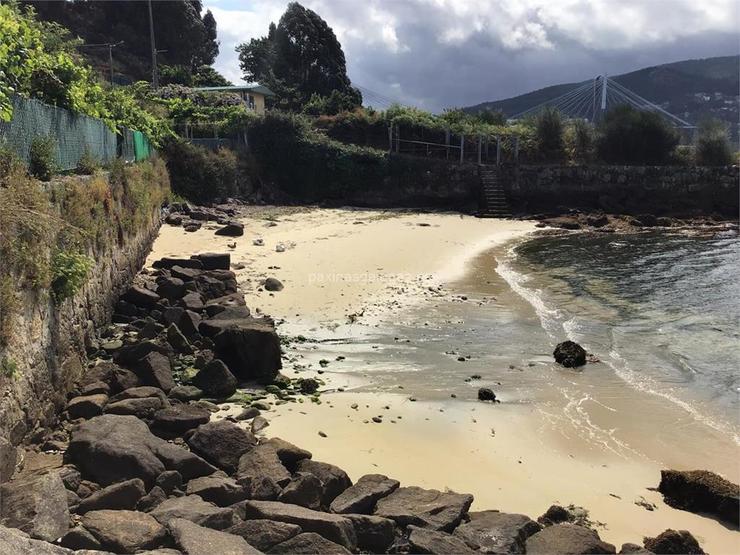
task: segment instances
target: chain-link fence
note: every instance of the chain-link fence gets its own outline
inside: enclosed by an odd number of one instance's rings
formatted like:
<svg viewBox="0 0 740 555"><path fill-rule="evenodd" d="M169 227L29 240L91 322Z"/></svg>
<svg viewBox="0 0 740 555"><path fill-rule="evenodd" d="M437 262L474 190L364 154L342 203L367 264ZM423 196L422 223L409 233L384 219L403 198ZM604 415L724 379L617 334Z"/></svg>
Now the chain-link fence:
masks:
<svg viewBox="0 0 740 555"><path fill-rule="evenodd" d="M39 136L50 137L55 140L58 166L63 172L77 168L80 158L86 153L103 164L111 162L118 156L129 162L138 161L148 158L152 153L152 149L147 138L141 132L122 129L118 136L101 120L45 104L37 100L16 96L12 97L13 115L9 122L0 121L0 145L11 149L28 164L31 145L34 139Z"/></svg>

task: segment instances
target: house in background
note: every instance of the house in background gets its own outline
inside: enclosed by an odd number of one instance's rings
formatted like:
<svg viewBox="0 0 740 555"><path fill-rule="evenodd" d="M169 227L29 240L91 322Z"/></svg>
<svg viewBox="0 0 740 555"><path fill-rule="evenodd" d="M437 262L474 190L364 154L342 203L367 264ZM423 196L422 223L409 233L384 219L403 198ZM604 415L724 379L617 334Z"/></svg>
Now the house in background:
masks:
<svg viewBox="0 0 740 555"><path fill-rule="evenodd" d="M237 94L241 97L248 109L260 114L264 113L265 109L265 97L274 96L274 94L268 87L255 83L250 84L226 86L196 87L194 90L205 92L227 92Z"/></svg>

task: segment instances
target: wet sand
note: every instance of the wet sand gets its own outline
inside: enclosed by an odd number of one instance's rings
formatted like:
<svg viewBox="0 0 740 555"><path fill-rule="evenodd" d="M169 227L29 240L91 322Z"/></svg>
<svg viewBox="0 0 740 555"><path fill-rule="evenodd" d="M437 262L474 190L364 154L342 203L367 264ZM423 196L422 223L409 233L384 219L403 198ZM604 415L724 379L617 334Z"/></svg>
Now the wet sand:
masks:
<svg viewBox="0 0 740 555"><path fill-rule="evenodd" d="M289 347L285 374L293 376L292 367L301 366L301 376L320 376L326 383L320 403L276 405L267 415L271 424L264 434L286 439L311 450L315 458L343 467L354 480L367 473L384 473L406 484L475 494L474 508L520 512L536 517L554 503L579 505L589 509L591 520L607 524L598 529L603 539L617 545L656 535L668 527L691 530L709 553L740 553L740 535L713 520L668 507L654 490L664 466L710 468L736 481L740 471L731 445L711 436L699 445L682 444L682 431L695 425L654 397L634 394L623 384L602 381L597 368L577 378L576 391L591 390L590 398L576 397L570 401L558 395L532 403L485 404L474 401L474 387L468 397L411 401L414 394L400 377L397 394L372 390L372 372L363 377L363 367L374 365L371 349L341 343L324 347L320 354ZM340 209L285 212L260 209L244 220L246 233L232 250L232 262L246 264L236 275L247 291L247 304L279 319L281 335L305 334L330 340L372 333L382 320L404 317L410 307L465 290L467 280L474 280L487 250L533 229L532 223L483 220L448 214L416 214ZM164 226L149 261L165 256L227 250L232 239L215 236L210 228L186 235L180 228ZM617 436L646 448L636 450L606 448L596 429L611 431L616 426ZM345 365L319 370L316 358L329 353L348 357ZM585 404L591 404L589 415L599 415L593 429L581 429L583 418L569 419L569 412L578 415ZM283 281L285 290L271 294L260 289L261 280L271 275ZM676 428L652 446L650 429ZM643 500L656 506L652 512L634 502ZM255 237L263 238L264 247L251 244ZM666 457L644 456L649 449ZM383 423L373 423L372 416L382 416ZM284 253L274 250L279 243L285 247Z"/></svg>

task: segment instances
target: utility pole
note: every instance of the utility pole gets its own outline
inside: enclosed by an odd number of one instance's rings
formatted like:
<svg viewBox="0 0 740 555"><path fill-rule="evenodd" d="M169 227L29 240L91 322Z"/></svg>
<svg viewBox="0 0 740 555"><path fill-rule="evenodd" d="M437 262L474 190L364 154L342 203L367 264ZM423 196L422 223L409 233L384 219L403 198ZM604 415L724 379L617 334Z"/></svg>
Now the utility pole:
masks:
<svg viewBox="0 0 740 555"><path fill-rule="evenodd" d="M152 85L155 89L159 87L158 71L157 66L157 54L156 50L154 28L152 10L152 1L148 0L149 25L150 29L150 40L152 64Z"/></svg>
<svg viewBox="0 0 740 555"><path fill-rule="evenodd" d="M602 115L606 111L607 98L607 86L608 78L605 72L602 77L602 88L601 103L601 107Z"/></svg>

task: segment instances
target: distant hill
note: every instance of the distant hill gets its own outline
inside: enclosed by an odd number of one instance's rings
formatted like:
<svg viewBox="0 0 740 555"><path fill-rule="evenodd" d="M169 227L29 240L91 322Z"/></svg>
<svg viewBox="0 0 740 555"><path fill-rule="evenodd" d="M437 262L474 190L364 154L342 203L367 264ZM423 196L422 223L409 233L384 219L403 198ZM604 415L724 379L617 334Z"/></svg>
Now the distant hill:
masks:
<svg viewBox="0 0 740 555"><path fill-rule="evenodd" d="M740 55L674 62L646 68L629 73L610 77L622 85L687 121L695 123L706 117L716 117L728 122L736 131L738 120L738 104L740 84ZM474 113L488 109L502 111L508 118L527 109L555 98L585 83L586 82L559 84L507 99L486 102L465 108L469 112Z"/></svg>

